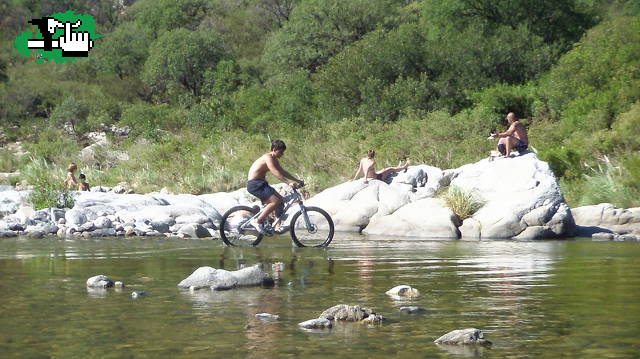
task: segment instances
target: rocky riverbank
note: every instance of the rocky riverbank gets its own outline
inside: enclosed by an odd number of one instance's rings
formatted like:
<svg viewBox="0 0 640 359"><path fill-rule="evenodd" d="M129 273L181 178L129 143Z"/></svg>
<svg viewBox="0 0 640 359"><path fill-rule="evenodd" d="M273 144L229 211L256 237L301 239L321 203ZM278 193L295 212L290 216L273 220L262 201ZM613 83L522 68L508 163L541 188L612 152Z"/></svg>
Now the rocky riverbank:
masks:
<svg viewBox="0 0 640 359"><path fill-rule="evenodd" d="M366 183L362 179L343 183L325 190L308 200L307 204L321 207L332 215L337 230L377 235L451 239L464 238L470 239L493 238L538 239L571 237L576 235L615 240L637 240L640 236L640 209L619 209L607 204L570 209L565 201L555 176L546 162L539 160L533 152L518 157L505 159L486 159L454 169L443 170L427 165L411 166L407 172L396 175L389 184L374 179ZM75 206L70 209L46 209L35 211L25 203L29 191L19 191L10 187L3 187L0 192L0 237L23 235L38 237L50 235L91 237L114 236L164 236L184 238L217 238L217 227L223 213L237 204L256 205L255 198L242 189L234 191L200 195L157 193L144 194L100 192L104 188L96 187L94 192L75 192ZM450 186L455 186L477 197L483 206L470 217L462 220L436 195ZM286 186L276 185L283 192Z"/></svg>

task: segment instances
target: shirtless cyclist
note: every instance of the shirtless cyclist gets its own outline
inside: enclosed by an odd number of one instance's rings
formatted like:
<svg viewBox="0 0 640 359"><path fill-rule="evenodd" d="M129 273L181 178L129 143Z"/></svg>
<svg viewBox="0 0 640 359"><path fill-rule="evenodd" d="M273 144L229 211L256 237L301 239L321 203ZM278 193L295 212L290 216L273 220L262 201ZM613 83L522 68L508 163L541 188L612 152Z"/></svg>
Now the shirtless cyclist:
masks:
<svg viewBox="0 0 640 359"><path fill-rule="evenodd" d="M510 157L511 151L514 150L519 152L525 151L528 147L528 138L526 130L524 126L516 117L514 112L509 112L506 117L509 127L506 132L495 133L491 136L500 138L496 150L500 152L505 157Z"/></svg>
<svg viewBox="0 0 640 359"><path fill-rule="evenodd" d="M282 198L276 190L269 185L265 179L267 172L270 172L276 177L289 185L289 180L296 182L300 186L304 186L304 181L296 178L283 169L280 164L278 159L283 156L286 149L285 143L279 139L272 142L271 151L263 155L253 162L249 170L248 175L247 188L248 192L257 197L266 205L264 210L257 218L250 221L250 223L259 233L266 234L263 224L266 217L271 213L275 211L282 212L283 208L283 202ZM279 216L283 213L275 213Z"/></svg>

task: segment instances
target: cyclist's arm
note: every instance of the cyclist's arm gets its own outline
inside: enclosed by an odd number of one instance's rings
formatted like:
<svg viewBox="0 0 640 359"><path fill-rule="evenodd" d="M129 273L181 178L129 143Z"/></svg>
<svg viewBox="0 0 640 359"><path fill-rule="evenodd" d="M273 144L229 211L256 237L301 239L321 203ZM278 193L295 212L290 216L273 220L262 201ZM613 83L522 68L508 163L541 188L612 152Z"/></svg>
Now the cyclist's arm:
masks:
<svg viewBox="0 0 640 359"><path fill-rule="evenodd" d="M302 181L296 178L283 169L279 163L277 159L267 155L266 165L267 163L268 168L272 173L275 176L283 182L288 183L287 178L298 183L302 183Z"/></svg>

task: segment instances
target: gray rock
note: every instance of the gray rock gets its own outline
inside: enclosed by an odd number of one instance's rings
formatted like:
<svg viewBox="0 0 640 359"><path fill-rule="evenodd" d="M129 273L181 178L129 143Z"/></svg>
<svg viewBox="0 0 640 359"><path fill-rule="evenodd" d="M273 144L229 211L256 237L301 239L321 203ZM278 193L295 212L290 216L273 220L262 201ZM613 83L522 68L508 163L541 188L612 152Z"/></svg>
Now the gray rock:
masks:
<svg viewBox="0 0 640 359"><path fill-rule="evenodd" d="M420 292L416 289L408 285L397 285L386 292L384 293L388 295L403 296L418 296Z"/></svg>
<svg viewBox="0 0 640 359"><path fill-rule="evenodd" d="M83 211L75 208L70 210L65 213L65 219L67 224L73 225L77 225L79 226L83 224L87 221L87 218Z"/></svg>
<svg viewBox="0 0 640 359"><path fill-rule="evenodd" d="M47 209L43 209L35 212L30 218L35 221L40 222L48 222L50 219L49 214L49 210Z"/></svg>
<svg viewBox="0 0 640 359"><path fill-rule="evenodd" d="M410 314L414 314L426 311L425 309L415 306L404 306L399 308L399 310L404 313Z"/></svg>
<svg viewBox="0 0 640 359"><path fill-rule="evenodd" d="M474 328L468 328L466 329L454 330L440 337L433 342L438 344L459 345L467 345L472 344L487 345L491 345L492 343L484 338L484 334L481 330Z"/></svg>
<svg viewBox="0 0 640 359"><path fill-rule="evenodd" d="M205 238L210 237L209 231L201 225L193 223L189 223L191 224L186 224L180 227L177 233L181 233L190 238Z"/></svg>
<svg viewBox="0 0 640 359"><path fill-rule="evenodd" d="M319 318L324 318L329 320L348 321L352 322L365 320L370 321L381 321L385 319L382 315L376 314L373 310L355 305L340 304L327 309L320 314Z"/></svg>
<svg viewBox="0 0 640 359"><path fill-rule="evenodd" d="M9 224L8 229L12 231L18 232L19 231L24 231L26 227L21 224L17 223L12 223L14 224Z"/></svg>
<svg viewBox="0 0 640 359"><path fill-rule="evenodd" d="M279 315L272 314L268 313L259 313L255 315L258 319L270 321L277 320L279 319Z"/></svg>
<svg viewBox="0 0 640 359"><path fill-rule="evenodd" d="M125 284L121 281L115 281L114 286L117 288L124 288L125 286Z"/></svg>
<svg viewBox="0 0 640 359"><path fill-rule="evenodd" d="M615 239L622 241L637 241L639 240L638 236L637 236L630 234L624 234Z"/></svg>
<svg viewBox="0 0 640 359"><path fill-rule="evenodd" d="M146 292L142 291L133 291L131 294L132 298L137 299L135 298L139 298L143 296L146 296Z"/></svg>
<svg viewBox="0 0 640 359"><path fill-rule="evenodd" d="M82 232L89 231L93 231L95 228L95 224L94 226L93 222L86 222L80 226L80 231L84 231Z"/></svg>
<svg viewBox="0 0 640 359"><path fill-rule="evenodd" d="M306 329L318 329L331 328L333 323L329 320L324 318L315 318L317 319L313 319L298 323L299 326Z"/></svg>
<svg viewBox="0 0 640 359"><path fill-rule="evenodd" d="M14 237L18 235L14 232L7 230L0 230L0 238L5 238Z"/></svg>
<svg viewBox="0 0 640 359"><path fill-rule="evenodd" d="M59 225L63 225L66 224L66 220L64 217L57 220L59 221L57 222Z"/></svg>
<svg viewBox="0 0 640 359"><path fill-rule="evenodd" d="M92 232L86 231L84 232L80 232L82 237L85 238L91 238L93 237Z"/></svg>
<svg viewBox="0 0 640 359"><path fill-rule="evenodd" d="M170 232L170 228L169 230L170 225L168 223L157 221L151 221L150 224L151 228L155 231L162 233L165 233Z"/></svg>
<svg viewBox="0 0 640 359"><path fill-rule="evenodd" d="M91 232L90 232L92 237L111 237L116 236L116 230L113 228L100 228L102 229L97 229Z"/></svg>
<svg viewBox="0 0 640 359"><path fill-rule="evenodd" d="M67 228L63 226L61 226L58 230L56 234L59 237L65 237L66 235Z"/></svg>
<svg viewBox="0 0 640 359"><path fill-rule="evenodd" d="M88 279L86 283L86 286L90 288L104 288L113 287L114 283L108 276L104 275L97 275Z"/></svg>
<svg viewBox="0 0 640 359"><path fill-rule="evenodd" d="M155 230L151 230L151 231L145 233L145 236L150 236L154 237L163 236L163 233L159 232Z"/></svg>
<svg viewBox="0 0 640 359"><path fill-rule="evenodd" d="M273 285L273 280L267 273L263 271L260 264L256 264L236 271L228 271L220 269L216 269L211 267L201 267L194 271L191 275L180 282L177 287L186 289L193 287L197 289L202 288L210 288L216 290L222 290L245 286Z"/></svg>
<svg viewBox="0 0 640 359"><path fill-rule="evenodd" d="M112 222L109 218L105 217L97 217L93 222L93 226L94 224L95 228L100 229L110 228L112 226Z"/></svg>
<svg viewBox="0 0 640 359"><path fill-rule="evenodd" d="M603 232L599 232L592 235L591 234L591 238L599 240L610 240L614 239L615 235L614 233Z"/></svg>
<svg viewBox="0 0 640 359"><path fill-rule="evenodd" d="M38 230L31 230L33 231L26 232L26 236L30 238L42 238L44 235L44 233Z"/></svg>

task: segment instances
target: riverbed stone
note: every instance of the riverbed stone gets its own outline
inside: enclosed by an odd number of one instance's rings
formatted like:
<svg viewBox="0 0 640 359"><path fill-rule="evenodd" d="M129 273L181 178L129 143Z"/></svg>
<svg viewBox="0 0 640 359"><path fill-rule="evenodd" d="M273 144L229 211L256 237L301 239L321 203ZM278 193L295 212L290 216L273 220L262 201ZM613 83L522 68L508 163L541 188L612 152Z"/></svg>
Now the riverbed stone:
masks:
<svg viewBox="0 0 640 359"><path fill-rule="evenodd" d="M68 224L73 225L77 225L79 226L85 223L87 220L86 216L82 210L78 209L72 208L65 213L65 220Z"/></svg>
<svg viewBox="0 0 640 359"><path fill-rule="evenodd" d="M108 276L104 275L97 275L90 278L86 280L86 286L90 288L104 288L113 287L114 283Z"/></svg>
<svg viewBox="0 0 640 359"><path fill-rule="evenodd" d="M317 319L313 319L298 323L299 326L306 329L320 329L331 328L333 325L331 321L327 319L323 318L315 318Z"/></svg>
<svg viewBox="0 0 640 359"><path fill-rule="evenodd" d="M488 340L484 338L484 334L481 330L474 328L468 328L464 329L454 330L448 333L443 335L435 340L434 343L438 344L457 345L469 345L473 344L486 345L491 345L492 343Z"/></svg>
<svg viewBox="0 0 640 359"><path fill-rule="evenodd" d="M423 308L422 308L415 306L404 306L399 308L400 312L401 312L409 314L415 314L427 311Z"/></svg>
<svg viewBox="0 0 640 359"><path fill-rule="evenodd" d="M264 272L260 264L256 264L236 271L228 271L221 269L217 269L210 267L201 267L195 270L191 275L180 282L177 287L187 289L191 287L198 289L207 287L216 290L222 290L246 286L273 285L273 280L270 275Z"/></svg>
<svg viewBox="0 0 640 359"><path fill-rule="evenodd" d="M277 320L279 319L279 315L267 313L259 313L254 316L257 318L263 320L272 321Z"/></svg>
<svg viewBox="0 0 640 359"><path fill-rule="evenodd" d="M9 230L0 230L0 238L8 238L17 236L18 235L14 232Z"/></svg>

